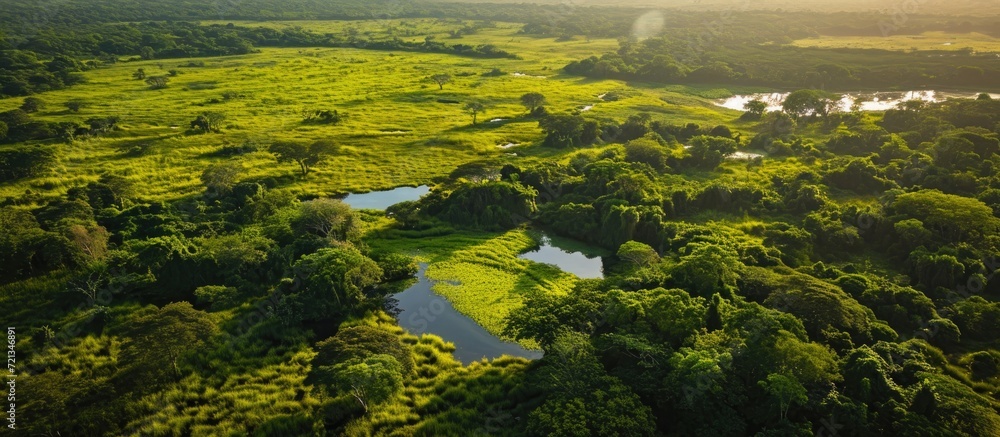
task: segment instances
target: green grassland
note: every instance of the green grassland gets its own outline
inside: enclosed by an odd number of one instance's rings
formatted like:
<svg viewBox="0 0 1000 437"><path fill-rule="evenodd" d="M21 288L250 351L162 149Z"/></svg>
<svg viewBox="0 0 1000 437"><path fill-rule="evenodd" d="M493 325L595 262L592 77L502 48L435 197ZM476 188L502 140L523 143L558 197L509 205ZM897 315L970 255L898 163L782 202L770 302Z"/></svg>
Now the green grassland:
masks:
<svg viewBox="0 0 1000 437"><path fill-rule="evenodd" d="M267 48L255 54L228 57L125 62L85 73L86 84L41 94L47 108L33 116L48 121L78 121L108 115L122 116L124 129L109 136L60 145L60 166L48 176L0 187L0 196L17 196L29 189L51 197L94 180L103 172L124 174L135 182L142 199L170 201L203 191L199 176L210 163L238 158L247 172L245 179L273 179L302 196L319 196L429 183L463 163L497 156L524 164L545 160L569 161L574 153L535 146L543 138L536 119L528 118L518 99L525 92L542 92L552 111L574 111L592 105L586 116L621 120L637 112L651 112L656 119L673 123L726 124L750 134L751 123L737 121L740 112L714 106L709 100L763 89L710 86L656 85L580 78L561 74L558 69L568 61L612 50L618 41L606 39L560 41L519 35L520 24L498 23L457 39L449 37L449 31L476 24L472 21L413 19L408 20L244 22L234 24L275 28L296 27L319 33L354 33L375 40L397 37L418 42L429 36L451 44L493 44L522 59L479 59L451 55L334 48ZM576 278L551 267L516 258L536 244L524 229L501 234L462 232L432 236L395 231L379 232L392 220L378 220L366 241L375 248L412 253L430 264L427 276L438 281L434 289L492 333L499 334L505 317L532 291L563 293L571 288ZM288 140L308 142L330 139L340 146L337 154L318 165L306 179L299 178L295 164L277 163L269 153L261 151L231 159L214 155L221 147L251 140L261 142ZM713 180L733 185L796 173L810 166L790 158L750 170L740 161L727 162L719 173L692 172L661 176L669 185L698 187ZM220 112L227 117L221 133L188 134L188 123L204 111ZM347 117L338 125L303 124L304 110L336 109ZM177 70L166 89L152 90L130 75L140 67L153 76ZM460 104L439 103L438 99L485 102L487 110L475 127ZM453 81L441 89L427 77L439 73L451 74ZM64 110L63 103L78 99L89 103L78 114ZM20 99L0 100L0 111L18 107ZM598 96L613 91L623 98L604 102ZM600 153L619 146L604 146L579 153ZM141 144L146 152L136 156L126 151ZM501 76L482 76L494 68L507 73ZM497 145L519 142L522 146L504 150Z"/></svg>
<svg viewBox="0 0 1000 437"><path fill-rule="evenodd" d="M338 154L319 165L306 180L298 179L294 164L277 164L269 153L253 153L240 157L250 179L274 178L299 194L328 195L427 183L462 163L512 152L525 155L523 150L501 150L496 146L508 143L533 144L542 138L536 120L527 118L518 98L526 92L543 92L553 111L578 110L593 104L589 116L623 118L636 111L651 111L662 119L710 124L731 122L739 113L716 108L704 99L658 87L607 80L590 80L558 74L557 68L571 58L604 52L617 43L613 40L555 42L552 38L537 39L516 34L517 26L502 24L456 41L469 45L497 41L501 48L515 52L524 59L477 59L451 55L323 48L265 49L255 54L229 57L125 62L85 73L86 84L39 95L47 108L34 116L41 120L81 122L93 116L120 116L124 129L105 137L60 145L60 165L46 177L0 187L0 196L19 196L26 188L50 197L93 180L103 171L124 174L137 184L142 199L169 201L200 192L200 171L221 158L212 155L224 145L285 140L304 141L331 140L340 146ZM226 115L221 134L188 135L190 121L206 110ZM337 109L347 120L336 125L303 124L303 110ZM387 29L382 21L364 22L296 22L305 28L334 31L350 26ZM178 72L165 89L153 90L130 75L141 67L150 76ZM459 103L439 103L439 99L461 102L480 101L488 107L475 127ZM630 97L613 102L601 102L597 95L626 88ZM441 89L427 78L438 73L451 74L453 81ZM433 27L431 21L419 21L420 30L443 37L444 26ZM79 100L89 103L77 114L64 109L64 102ZM0 111L18 107L20 99L0 100ZM509 74L496 77L481 76L495 67ZM141 157L123 152L141 145Z"/></svg>
<svg viewBox="0 0 1000 437"><path fill-rule="evenodd" d="M900 51L971 51L983 53L1000 53L1000 38L994 37L980 33L951 33L937 31L922 33L918 35L906 34L896 34L878 38L866 36L822 36L797 40L791 43L793 46L831 49L836 48L867 49L874 49Z"/></svg>

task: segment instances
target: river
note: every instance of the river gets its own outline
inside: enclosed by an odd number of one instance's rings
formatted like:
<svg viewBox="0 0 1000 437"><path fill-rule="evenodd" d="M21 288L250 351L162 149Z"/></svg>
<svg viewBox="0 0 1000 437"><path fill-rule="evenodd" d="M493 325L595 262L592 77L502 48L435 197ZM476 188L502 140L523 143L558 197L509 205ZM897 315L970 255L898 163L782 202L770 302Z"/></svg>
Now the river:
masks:
<svg viewBox="0 0 1000 437"><path fill-rule="evenodd" d="M849 112L856 99L861 99L860 110L865 111L882 111L895 108L900 102L911 100L922 100L926 102L939 102L951 98L976 98L980 93L956 92L942 92L930 90L928 91L860 92L835 93L842 95L840 102L840 110ZM778 111L782 110L782 104L789 93L763 93L738 95L725 99L717 100L715 104L726 108L743 111L746 103L755 99L759 99L768 105L767 111ZM990 93L994 99L1000 99L1000 94Z"/></svg>
<svg viewBox="0 0 1000 437"><path fill-rule="evenodd" d="M431 289L434 282L424 276L428 265L421 263L417 275L418 282L405 290L391 296L390 306L398 311L396 317L400 326L416 336L425 333L434 334L455 345L454 356L466 366L483 358L492 359L505 355L536 359L543 357L542 351L528 350L516 343L504 341L493 335L470 318L456 310L451 303Z"/></svg>

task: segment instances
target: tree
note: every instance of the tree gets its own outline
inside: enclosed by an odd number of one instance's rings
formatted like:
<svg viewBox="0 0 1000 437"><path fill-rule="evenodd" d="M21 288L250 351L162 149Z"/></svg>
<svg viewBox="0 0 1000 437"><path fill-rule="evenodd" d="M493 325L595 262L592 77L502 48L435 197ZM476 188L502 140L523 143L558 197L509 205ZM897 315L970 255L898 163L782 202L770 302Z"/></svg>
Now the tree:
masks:
<svg viewBox="0 0 1000 437"><path fill-rule="evenodd" d="M337 124L342 121L342 117L337 110L327 110L308 110L304 111L304 118L303 122L307 123L328 124Z"/></svg>
<svg viewBox="0 0 1000 437"><path fill-rule="evenodd" d="M732 364L733 358L729 351L707 349L703 350L684 347L672 355L667 366L670 370L663 382L670 402L679 413L676 420L676 427L680 435L744 435L746 426L741 417L729 406L738 403L739 393L731 379L735 377Z"/></svg>
<svg viewBox="0 0 1000 437"><path fill-rule="evenodd" d="M729 138L708 136L702 135L691 139L688 151L690 155L689 160L693 162L695 166L704 169L713 170L721 164L727 156L733 154L737 149L737 143L733 140Z"/></svg>
<svg viewBox="0 0 1000 437"><path fill-rule="evenodd" d="M758 382L758 385L762 387L766 392L777 400L779 407L779 420L783 421L786 420L788 411L792 404L805 404L808 399L806 395L807 391L795 378L776 373L768 374L766 379Z"/></svg>
<svg viewBox="0 0 1000 437"><path fill-rule="evenodd" d="M366 299L366 295L381 279L383 272L376 262L365 256L349 244L343 246L320 249L314 253L302 257L293 266L292 271L294 278L290 283L283 283L282 296L276 311L287 326L304 322L324 320L329 320L353 309Z"/></svg>
<svg viewBox="0 0 1000 437"><path fill-rule="evenodd" d="M138 68L134 73L133 71L132 77L136 80L144 80L146 77L146 73L144 69L142 68Z"/></svg>
<svg viewBox="0 0 1000 437"><path fill-rule="evenodd" d="M605 322L612 326L625 326L633 324L632 330L643 333L645 337L657 344L663 344L664 340L673 347L684 344L685 340L699 332L705 325L707 310L704 299L700 297L693 297L686 291L679 289L670 289L657 288L631 292L612 290L607 293L605 314Z"/></svg>
<svg viewBox="0 0 1000 437"><path fill-rule="evenodd" d="M166 88L169 81L168 77L164 76L152 76L145 79L145 81L149 86L153 90Z"/></svg>
<svg viewBox="0 0 1000 437"><path fill-rule="evenodd" d="M541 378L540 385L546 394L546 401L528 416L528 434L533 435L572 436L615 436L619 435L640 436L651 436L655 428L652 412L631 389L615 377L608 375L603 368L587 336L579 333L564 333L546 350L545 365L539 371Z"/></svg>
<svg viewBox="0 0 1000 437"><path fill-rule="evenodd" d="M729 287L735 286L737 280L744 266L739 260L738 254L731 248L714 244L692 243L688 246L688 254L680 257L681 262L674 268L674 276L689 288L694 295L709 296L718 291L724 291Z"/></svg>
<svg viewBox="0 0 1000 437"><path fill-rule="evenodd" d="M996 233L1000 227L1000 220L995 217L991 208L979 200L945 193L938 190L921 190L896 196L891 206L891 211L899 214L900 219L910 218L918 220L928 229L950 241L957 242L967 237L972 241Z"/></svg>
<svg viewBox="0 0 1000 437"><path fill-rule="evenodd" d="M218 329L208 314L194 309L189 302L180 302L166 305L159 309L133 320L129 325L128 339L123 351L124 358L123 362L132 364L135 371L144 373L153 372L152 378L154 382L166 382L170 379L176 381L181 379L180 359L185 353L195 350L209 341ZM172 378L164 378L161 373L164 368L172 369Z"/></svg>
<svg viewBox="0 0 1000 437"><path fill-rule="evenodd" d="M30 177L37 177L54 166L56 156L54 150L47 148L27 146L28 147L9 148L5 150L0 150L0 181L5 182Z"/></svg>
<svg viewBox="0 0 1000 437"><path fill-rule="evenodd" d="M559 114L557 115L551 115L539 120L539 125L546 133L546 137L544 141L544 145L558 148L579 146L583 145L583 137L586 120L580 115Z"/></svg>
<svg viewBox="0 0 1000 437"><path fill-rule="evenodd" d="M764 133L772 137L783 137L792 134L795 130L797 124L794 118L786 113L778 111L767 112L763 117L761 125Z"/></svg>
<svg viewBox="0 0 1000 437"><path fill-rule="evenodd" d="M440 204L441 212L438 216L459 225L494 230L512 228L526 221L537 210L535 199L538 194L536 189L518 182L496 181L489 181L481 183L466 183L459 186Z"/></svg>
<svg viewBox="0 0 1000 437"><path fill-rule="evenodd" d="M88 119L84 122L90 127L90 133L94 135L111 132L116 130L119 128L120 118L117 116L110 116L106 117L96 117Z"/></svg>
<svg viewBox="0 0 1000 437"><path fill-rule="evenodd" d="M83 107L89 106L86 101L78 100L66 101L65 106L69 111L74 112L79 112Z"/></svg>
<svg viewBox="0 0 1000 437"><path fill-rule="evenodd" d="M816 90L799 90L789 94L785 99L782 105L784 111L794 118L797 118L809 115L826 117L831 112L835 109L838 102L832 94Z"/></svg>
<svg viewBox="0 0 1000 437"><path fill-rule="evenodd" d="M531 92L523 95L520 98L522 105L527 109L529 113L533 113L538 108L546 104L546 98L541 93L535 92Z"/></svg>
<svg viewBox="0 0 1000 437"><path fill-rule="evenodd" d="M760 119L766 111L768 107L766 103L759 99L754 99L744 104L743 108L746 112L745 116L749 119Z"/></svg>
<svg viewBox="0 0 1000 437"><path fill-rule="evenodd" d="M140 57L144 60L150 60L154 59L154 49L151 47L147 46L143 46L140 50Z"/></svg>
<svg viewBox="0 0 1000 437"><path fill-rule="evenodd" d="M89 227L79 224L72 224L66 230L66 234L69 239L89 260L94 261L102 259L107 253L107 246L110 235L104 227L95 225Z"/></svg>
<svg viewBox="0 0 1000 437"><path fill-rule="evenodd" d="M325 238L329 238L342 241L348 240L357 230L357 224L354 214L349 205L337 199L321 198L300 203L298 215L292 222L293 229L302 232L310 233Z"/></svg>
<svg viewBox="0 0 1000 437"><path fill-rule="evenodd" d="M98 181L92 182L87 185L85 190L89 204L96 209L113 206L117 206L123 208L131 201L135 199L136 195L134 184L124 176L108 173L101 175Z"/></svg>
<svg viewBox="0 0 1000 437"><path fill-rule="evenodd" d="M335 335L317 343L315 347L317 354L313 361L314 366L334 365L352 360L361 360L376 354L385 354L396 358L402 367L403 373L408 374L412 372L415 365L411 348L400 341L400 336L385 325L354 325L352 326L342 326Z"/></svg>
<svg viewBox="0 0 1000 437"><path fill-rule="evenodd" d="M439 89L443 89L443 85L451 82L451 76L447 74L436 74L431 76L430 79L439 85Z"/></svg>
<svg viewBox="0 0 1000 437"><path fill-rule="evenodd" d="M20 107L25 113L33 113L37 112L45 107L45 103L40 99L36 97L26 97Z"/></svg>
<svg viewBox="0 0 1000 437"><path fill-rule="evenodd" d="M472 115L473 119L471 124L475 125L477 120L477 115L482 112L485 112L486 107L482 103L476 102L471 102L464 105L464 110Z"/></svg>
<svg viewBox="0 0 1000 437"><path fill-rule="evenodd" d="M629 141L625 145L626 154L625 159L630 162L639 162L648 164L654 169L661 172L668 169L667 163L669 155L668 151L655 140L647 138L640 138Z"/></svg>
<svg viewBox="0 0 1000 437"><path fill-rule="evenodd" d="M35 216L28 210L8 205L0 208L0 247L5 248L0 254L0 282L5 283L57 267L56 263L45 262L39 246L45 243L48 235L41 227Z"/></svg>
<svg viewBox="0 0 1000 437"><path fill-rule="evenodd" d="M202 131L203 133L216 132L220 132L222 123L226 120L223 114L215 112L206 112L197 116L190 124L191 128L197 130Z"/></svg>
<svg viewBox="0 0 1000 437"><path fill-rule="evenodd" d="M646 244L634 241L628 241L620 246L617 252L617 256L621 259L630 263L639 268L646 267L659 262L659 255L653 248Z"/></svg>
<svg viewBox="0 0 1000 437"><path fill-rule="evenodd" d="M274 143L269 147L269 151L274 154L279 162L283 162L290 161L299 164L303 177L309 174L310 168L326 157L335 153L337 148L331 141L318 141L308 144L297 142L278 142Z"/></svg>
<svg viewBox="0 0 1000 437"><path fill-rule="evenodd" d="M367 413L372 405L386 401L403 388L402 366L393 356L384 354L376 354L362 360L352 360L335 367L334 371L344 388L354 397Z"/></svg>
<svg viewBox="0 0 1000 437"><path fill-rule="evenodd" d="M582 280L577 283L569 294L560 296L544 293L537 293L526 296L524 305L512 310L506 320L503 335L518 339L532 339L538 342L544 350L549 350L559 336L568 329L589 334L606 321L603 314L604 293L596 289L596 280Z"/></svg>
<svg viewBox="0 0 1000 437"><path fill-rule="evenodd" d="M218 197L226 195L231 191L233 186L237 183L239 178L244 172L244 168L239 162L233 161L224 162L213 164L206 168L201 175L201 181L206 186L209 197Z"/></svg>

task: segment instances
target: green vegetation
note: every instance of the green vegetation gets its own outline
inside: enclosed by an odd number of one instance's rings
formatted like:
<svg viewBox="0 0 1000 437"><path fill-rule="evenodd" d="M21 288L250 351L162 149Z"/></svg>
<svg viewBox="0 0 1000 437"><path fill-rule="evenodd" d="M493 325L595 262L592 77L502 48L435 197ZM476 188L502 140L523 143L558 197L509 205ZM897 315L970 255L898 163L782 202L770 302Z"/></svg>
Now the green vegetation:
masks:
<svg viewBox="0 0 1000 437"><path fill-rule="evenodd" d="M644 39L631 37L637 10L611 4L565 8L555 5L246 0L207 7L198 1L10 2L0 12L0 296L6 325L17 327L17 428L30 435L191 436L226 435L999 435L1000 416L1000 98L908 101L881 113L837 108L841 92L859 89L929 87L995 92L1000 76L991 47L997 16L955 17L909 14L908 31L929 39L959 35L975 50L909 50L901 33L863 47L842 47L885 29L847 13L764 10L725 15L719 31L703 32L728 0L670 10L666 26ZM494 336L545 353L537 360L505 356L462 364L449 331L406 332L393 316L420 265L435 292ZM602 255L601 279L588 279L519 256L543 245L541 235L572 239L571 247ZM379 210L350 208L343 194L429 184L430 194ZM742 112L718 107L712 100L770 88L791 91L779 112L753 100ZM948 5L950 11L973 10L969 0ZM438 316L436 303L419 314Z"/></svg>
<svg viewBox="0 0 1000 437"><path fill-rule="evenodd" d="M918 34L890 35L884 38L876 38L853 36L824 36L797 40L791 43L801 47L868 49L907 51L953 51L1000 52L1000 38L976 32L966 33L949 33L936 31Z"/></svg>

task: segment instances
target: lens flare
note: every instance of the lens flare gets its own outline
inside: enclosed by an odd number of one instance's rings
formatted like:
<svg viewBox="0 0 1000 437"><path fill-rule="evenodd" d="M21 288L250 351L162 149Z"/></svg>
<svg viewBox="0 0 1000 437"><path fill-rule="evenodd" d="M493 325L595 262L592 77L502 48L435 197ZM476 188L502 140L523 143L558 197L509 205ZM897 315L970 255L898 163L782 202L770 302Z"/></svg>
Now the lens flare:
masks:
<svg viewBox="0 0 1000 437"><path fill-rule="evenodd" d="M650 11L639 17L634 23L632 29L632 36L638 39L643 39L655 36L662 31L665 23L665 19L662 12L658 11Z"/></svg>

